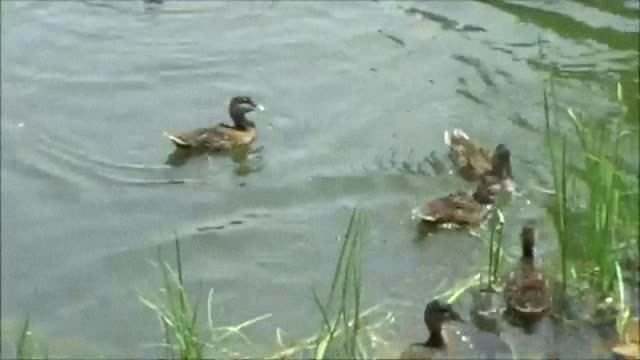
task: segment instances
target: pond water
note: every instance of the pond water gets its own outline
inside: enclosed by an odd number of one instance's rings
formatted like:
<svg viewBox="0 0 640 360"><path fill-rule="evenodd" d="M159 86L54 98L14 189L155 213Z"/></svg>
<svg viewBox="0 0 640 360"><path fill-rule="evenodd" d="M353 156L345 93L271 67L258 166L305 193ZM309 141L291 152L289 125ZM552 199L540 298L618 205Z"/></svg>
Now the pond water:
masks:
<svg viewBox="0 0 640 360"><path fill-rule="evenodd" d="M544 265L557 263L554 231L528 185L550 186L548 164L543 149L542 83L553 71L559 103L605 118L638 119L638 6L636 1L437 2L168 1L153 6L136 1L20 1L2 1L2 173L2 321L5 328L30 316L32 328L48 340L51 357L153 357L162 332L157 319L137 298L161 287L155 262L159 249L165 259L173 261L175 234L181 238L185 284L201 303L211 287L215 288L214 315L219 324L236 324L267 312L273 316L246 330L258 354L275 347L275 328L283 328L291 338L312 334L321 322L310 289L328 287L340 247L336 237L344 231L352 206L362 207L369 216L364 285L367 305L385 302L396 315L396 343L420 341L426 334L420 318L426 300L485 267L486 244L464 233L443 231L421 240L410 210L426 199L468 186L460 178L434 170L425 159L431 153L446 160L442 131L458 126L489 147L503 141L512 148L514 172L526 190L509 208L505 244L509 257L518 256L517 233L524 220L534 218L542 221L539 253ZM161 134L227 120L226 105L231 96L249 94L267 108L253 117L259 131L254 154L244 162L224 157L199 157L177 168L164 164L174 146ZM589 356L580 335L574 335L559 352ZM618 80L626 93L626 114L615 100Z"/></svg>

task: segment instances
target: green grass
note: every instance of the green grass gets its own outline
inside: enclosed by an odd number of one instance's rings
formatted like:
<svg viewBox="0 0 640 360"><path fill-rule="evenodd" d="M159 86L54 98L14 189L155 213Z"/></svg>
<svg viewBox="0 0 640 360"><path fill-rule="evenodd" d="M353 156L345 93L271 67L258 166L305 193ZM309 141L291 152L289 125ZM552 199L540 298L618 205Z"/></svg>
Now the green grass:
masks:
<svg viewBox="0 0 640 360"><path fill-rule="evenodd" d="M162 278L164 287L160 291L161 295L151 299L140 295L139 299L155 313L161 324L164 334L160 347L165 350L162 358L181 359L198 359L228 357L237 358L243 355L223 346L225 341L234 335L249 343L248 338L242 333L242 329L271 316L271 314L266 314L244 322L240 325L215 327L212 316L213 288L209 291L207 302L207 326L208 336L203 335L207 332L202 330L198 320L201 315L198 311L198 306L193 301L184 287L180 246L179 241L176 237L175 243L177 272L166 262L160 262Z"/></svg>
<svg viewBox="0 0 640 360"><path fill-rule="evenodd" d="M271 356L273 358L290 357L296 355L303 358L330 359L342 358L349 359L367 359L373 357L372 348L378 340L384 342L376 331L392 319L389 312L381 319L375 320L381 307L377 305L366 309L362 308L362 252L365 239L366 215L357 209L353 209L345 234L341 237L342 245L327 298L323 303L316 291L312 290L315 303L322 319L317 333L305 339L298 341L293 345L285 346L278 332L278 341L284 349Z"/></svg>
<svg viewBox="0 0 640 360"><path fill-rule="evenodd" d="M285 345L281 330L277 329L276 334L278 342L283 349L273 354L270 358L284 358L296 356L316 359L337 358L363 359L370 358L372 345L382 337L372 335L382 324L388 322L391 318L388 313L382 320L374 322L375 316L380 313L380 306L374 306L367 309L362 309L362 250L365 236L366 216L357 209L353 209L343 240L327 299L323 302L316 291L312 289L312 294L322 319L318 332L312 336L298 341L291 345ZM209 357L242 357L242 354L221 347L221 342L232 335L236 335L249 343L248 338L239 330L258 321L271 316L271 314L261 316L234 327L214 327L211 315L213 290L210 291L207 304L209 339L204 336L198 325L198 308L189 297L183 285L183 278L179 242L176 238L176 272L167 264L161 261L161 270L164 287L160 292L161 296L150 299L141 296L140 300L156 314L164 331L161 347L166 350L164 358L201 359Z"/></svg>
<svg viewBox="0 0 640 360"><path fill-rule="evenodd" d="M638 204L637 177L622 171L623 154L620 150L623 142L634 139L630 130L621 130L617 121L594 121L578 114L573 109L566 109L578 142L575 146L567 140L567 136L558 130L557 113L555 127L552 122L549 96L545 88L544 99L547 150L550 160L555 193L553 204L547 209L552 218L557 234L561 266L561 278L565 294L570 281L579 287L592 289L599 293L602 298L609 297L615 292L618 283L617 266L629 252L638 254Z"/></svg>
<svg viewBox="0 0 640 360"><path fill-rule="evenodd" d="M47 359L48 357L47 350L42 343L36 340L30 329L30 320L27 316L21 328L15 343L15 355L17 359Z"/></svg>
<svg viewBox="0 0 640 360"><path fill-rule="evenodd" d="M162 345L168 352L164 355L170 358L189 359L202 359L205 343L201 338L197 323L198 310L197 306L193 306L189 297L183 286L183 277L179 241L176 237L175 243L176 245L177 273L165 262L160 263L164 286L161 292L163 296L153 300L140 296L140 300L148 307L155 312L161 324L164 334Z"/></svg>
<svg viewBox="0 0 640 360"><path fill-rule="evenodd" d="M314 352L314 358L318 359L333 358L366 358L366 351L363 347L359 337L362 324L360 322L362 285L361 268L361 259L364 225L364 219L356 208L352 213L344 238L343 243L334 274L327 301L323 304L320 300L317 292L313 290L314 299L318 308L322 315L323 321Z"/></svg>
<svg viewBox="0 0 640 360"><path fill-rule="evenodd" d="M498 206L492 208L488 223L489 237L489 246L487 274L487 287L493 289L498 279L501 259L503 254L502 249L502 239L504 224L505 222L503 213L500 210Z"/></svg>

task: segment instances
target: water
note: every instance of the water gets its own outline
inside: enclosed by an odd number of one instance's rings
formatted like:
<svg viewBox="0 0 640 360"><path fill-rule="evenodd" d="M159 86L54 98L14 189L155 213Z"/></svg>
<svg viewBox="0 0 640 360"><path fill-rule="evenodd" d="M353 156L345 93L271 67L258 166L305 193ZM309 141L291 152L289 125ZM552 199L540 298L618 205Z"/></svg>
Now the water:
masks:
<svg viewBox="0 0 640 360"><path fill-rule="evenodd" d="M512 147L516 177L548 187L550 181L543 150L542 86L550 70L557 76L558 103L601 116L624 116L615 99L616 81L621 81L627 97L627 121L637 120L638 58L637 4L633 2L502 2L491 5L480 2L271 2L169 1L152 7L136 1L2 1L2 324L19 323L29 313L35 331L46 335L52 357L151 357L158 353L146 346L159 341L161 330L153 314L136 298L159 288L158 270L151 265L159 250L172 260L174 233L182 239L185 282L201 302L210 287L215 288L214 315L219 324L235 324L268 312L272 317L246 331L258 351L273 349L278 325L293 338L310 334L320 324L310 288L328 286L339 248L335 237L344 231L352 205L366 209L371 226L368 238L365 289L368 304L389 303L397 318L398 343L418 341L425 335L419 315L426 300L484 266L485 246L478 240L458 232L442 232L420 240L409 211L424 200L466 186L460 179L434 171L423 159L431 152L444 159L443 130L459 126L489 147L503 141ZM178 168L163 164L174 147L162 135L162 130L181 130L226 120L226 104L231 95L249 94L268 108L254 117L258 128L257 152L244 162L223 157L195 158ZM510 208L506 245L510 256L517 255L516 235L522 219L544 217L539 203L521 198ZM539 252L547 264L557 259L549 222L544 224Z"/></svg>

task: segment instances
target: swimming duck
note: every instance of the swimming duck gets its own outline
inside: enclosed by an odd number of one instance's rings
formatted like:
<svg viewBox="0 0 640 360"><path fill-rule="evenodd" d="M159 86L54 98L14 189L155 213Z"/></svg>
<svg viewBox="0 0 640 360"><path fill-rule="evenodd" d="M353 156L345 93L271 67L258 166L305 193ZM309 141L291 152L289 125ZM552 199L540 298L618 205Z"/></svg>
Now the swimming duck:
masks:
<svg viewBox="0 0 640 360"><path fill-rule="evenodd" d="M412 344L404 351L400 354L402 359L421 359L430 360L451 358L447 348L446 339L442 332L442 323L449 321L463 321L458 313L454 311L450 304L443 303L436 299L428 303L424 311L424 322L429 331L429 337L427 341L422 343L416 343Z"/></svg>
<svg viewBox="0 0 640 360"><path fill-rule="evenodd" d="M513 179L511 164L511 154L509 149L503 144L499 144L496 148L491 159L491 169L478 177L479 181L473 196L475 200L482 204L491 204L495 203L497 195L501 193L512 194L515 190L516 185Z"/></svg>
<svg viewBox="0 0 640 360"><path fill-rule="evenodd" d="M440 225L449 224L460 226L470 226L475 227L483 220L487 213L486 208L475 200L467 192L459 191L445 196L431 200L422 206L413 210L413 215L426 222Z"/></svg>
<svg viewBox="0 0 640 360"><path fill-rule="evenodd" d="M536 269L534 262L534 247L536 239L536 231L533 225L528 224L522 227L521 235L522 253L519 266L507 276L504 287L504 297L508 312L525 321L534 321L540 319L550 311L552 304L552 296L549 283L545 276L540 270Z"/></svg>
<svg viewBox="0 0 640 360"><path fill-rule="evenodd" d="M453 129L444 133L444 140L446 145L450 147L449 156L451 160L458 169L459 174L467 181L476 181L482 175L488 172L492 169L492 161L491 156L488 151L481 146L471 141L468 135L460 129Z"/></svg>
<svg viewBox="0 0 640 360"><path fill-rule="evenodd" d="M245 114L257 110L263 110L262 105L256 104L249 96L237 96L232 98L229 104L228 111L234 125L221 123L212 127L205 128L201 128L173 135L166 132L164 134L174 143L177 148L181 149L206 152L216 152L230 150L233 146L247 145L251 144L256 138L256 133L255 124L246 118Z"/></svg>

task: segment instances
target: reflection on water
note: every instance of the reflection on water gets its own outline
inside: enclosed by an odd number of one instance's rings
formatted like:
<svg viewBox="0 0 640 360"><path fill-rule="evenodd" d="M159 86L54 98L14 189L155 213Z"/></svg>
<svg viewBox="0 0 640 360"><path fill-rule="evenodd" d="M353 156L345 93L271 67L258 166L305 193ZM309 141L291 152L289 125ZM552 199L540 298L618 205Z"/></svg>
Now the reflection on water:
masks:
<svg viewBox="0 0 640 360"><path fill-rule="evenodd" d="M137 300L138 295L157 288L156 269L147 265L159 246L171 249L174 231L181 235L187 288L216 288L215 318L222 323L240 323L256 313L273 313L273 318L246 331L257 350L273 349L273 330L279 325L295 338L315 331L321 318L310 318L310 284L326 283L334 268L338 234L343 231L349 207L359 205L371 215L365 282L368 303L388 303L398 320L393 344L424 336L419 314L428 298L484 267L485 244L463 231L425 232L411 217L411 209L423 201L466 186L452 173L442 136L445 129L460 127L483 144L505 143L512 147L514 175L534 184L549 189L551 181L543 151L542 80L551 72L557 76L558 105L637 123L638 53L637 5L632 2L428 2L219 2L154 1L134 2L90 1L74 2L2 1L2 320L16 322L29 312L36 331L41 330L52 343L70 338L97 345L104 357L153 357L155 353L143 344L156 343L160 336L157 321ZM255 120L259 138L251 148L222 155L184 154L160 136L163 128L194 128L213 118L226 118L226 110L214 104L239 93L252 94L269 104L270 111ZM551 341L569 344L557 350L561 356L602 354L587 349L595 334L566 331L561 337L543 328L539 341L515 332L530 354L543 354ZM544 218L543 199L533 197L516 201L507 209L506 250L517 254L517 232L523 218ZM53 347L50 357L95 355L86 349ZM623 112L614 100L617 80L628 95ZM540 255L555 259L555 241L541 243ZM542 231L552 235L550 223L543 221Z"/></svg>
<svg viewBox="0 0 640 360"><path fill-rule="evenodd" d="M245 176L251 173L260 171L262 162L262 151L265 147L259 147L254 149L250 146L238 146L229 151L214 153L209 153L181 148L177 148L167 156L165 164L175 167L181 167L185 165L191 160L198 158L210 158L216 160L224 160L224 158L230 158L236 165L234 172L239 176Z"/></svg>

